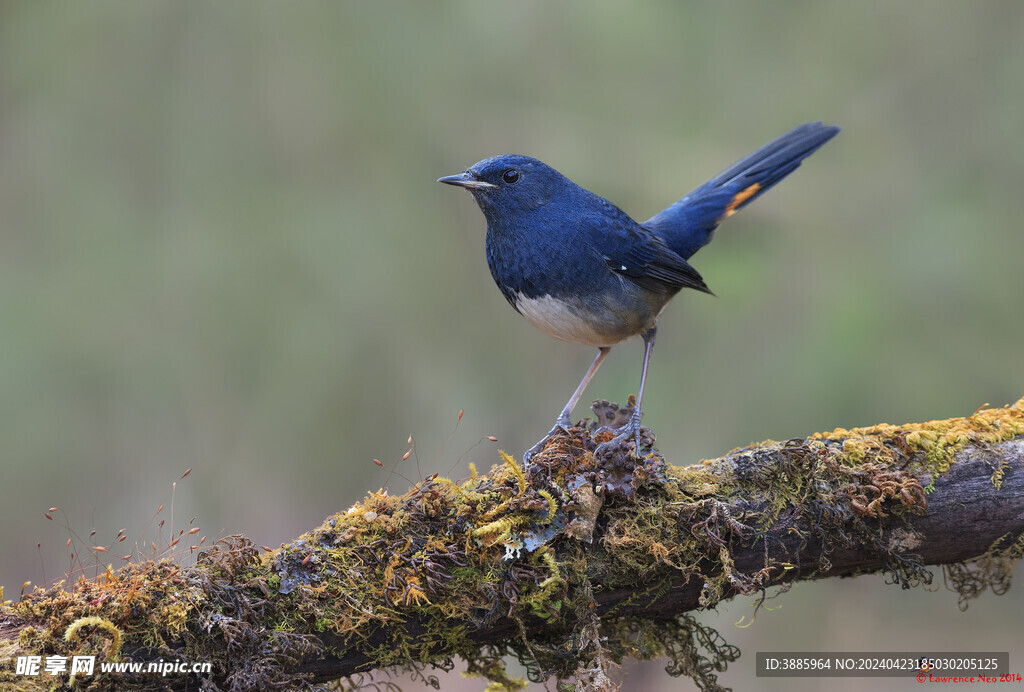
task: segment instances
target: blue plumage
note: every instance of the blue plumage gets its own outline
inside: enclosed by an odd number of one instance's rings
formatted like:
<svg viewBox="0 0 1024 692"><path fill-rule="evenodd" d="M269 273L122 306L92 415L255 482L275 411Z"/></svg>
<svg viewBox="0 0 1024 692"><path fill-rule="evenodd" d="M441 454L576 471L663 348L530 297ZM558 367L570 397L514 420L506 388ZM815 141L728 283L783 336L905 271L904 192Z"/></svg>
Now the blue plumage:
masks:
<svg viewBox="0 0 1024 692"><path fill-rule="evenodd" d="M818 123L806 123L784 134L738 162L646 221L644 225L663 238L676 253L687 259L711 240L712 233L723 220L751 202L796 169L802 161L839 132L839 128Z"/></svg>
<svg viewBox="0 0 1024 692"><path fill-rule="evenodd" d="M599 347L599 354L550 433L527 453L527 460L561 429L569 427L571 411L611 346L638 333L645 341L644 365L635 413L614 441L638 436L643 388L659 315L666 303L683 287L710 293L699 273L685 261L709 241L716 226L796 169L803 160L839 132L838 128L810 122L780 136L641 224L611 203L581 187L542 162L523 155L504 155L482 160L459 175L443 177L438 181L467 188L473 195L487 219L487 260L494 280L509 303L535 326L560 339Z"/></svg>

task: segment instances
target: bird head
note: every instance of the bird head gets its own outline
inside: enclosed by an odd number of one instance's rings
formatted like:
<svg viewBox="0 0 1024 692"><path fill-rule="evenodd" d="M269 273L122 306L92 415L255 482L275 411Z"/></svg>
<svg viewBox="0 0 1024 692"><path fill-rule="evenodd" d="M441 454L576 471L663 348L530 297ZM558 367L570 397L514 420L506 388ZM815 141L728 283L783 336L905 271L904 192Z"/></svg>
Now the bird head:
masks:
<svg viewBox="0 0 1024 692"><path fill-rule="evenodd" d="M479 161L460 174L439 178L438 182L463 187L470 191L489 221L529 212L546 204L558 191L574 185L555 170L537 159L521 155L501 155Z"/></svg>

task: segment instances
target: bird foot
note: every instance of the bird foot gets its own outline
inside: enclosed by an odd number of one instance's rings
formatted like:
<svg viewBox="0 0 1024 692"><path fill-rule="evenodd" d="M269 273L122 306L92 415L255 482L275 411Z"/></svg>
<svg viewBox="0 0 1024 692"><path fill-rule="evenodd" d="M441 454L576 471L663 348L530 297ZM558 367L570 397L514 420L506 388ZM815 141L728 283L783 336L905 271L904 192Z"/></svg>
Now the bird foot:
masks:
<svg viewBox="0 0 1024 692"><path fill-rule="evenodd" d="M560 432L568 432L572 425L571 419L567 413L563 412L559 417L550 431L524 454L523 458L524 464L529 464L532 457L543 449L552 438Z"/></svg>
<svg viewBox="0 0 1024 692"><path fill-rule="evenodd" d="M634 410L627 423L617 428L611 430L617 434L612 439L598 445L594 452L595 456L599 457L606 453L611 451L620 444L626 442L632 437L634 442L634 455L639 458L640 454L641 444L640 434L641 430L641 415L639 410ZM599 433L610 429L607 427L601 427L598 431Z"/></svg>

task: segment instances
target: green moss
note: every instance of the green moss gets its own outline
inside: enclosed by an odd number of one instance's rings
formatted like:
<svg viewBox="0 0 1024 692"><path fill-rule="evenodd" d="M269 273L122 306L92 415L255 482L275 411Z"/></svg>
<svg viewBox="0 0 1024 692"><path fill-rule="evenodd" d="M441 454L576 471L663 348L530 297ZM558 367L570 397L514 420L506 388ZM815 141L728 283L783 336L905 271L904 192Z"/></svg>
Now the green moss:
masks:
<svg viewBox="0 0 1024 692"><path fill-rule="evenodd" d="M851 464L857 464L869 457L879 462L890 463L901 457L910 459L917 468L930 474L933 478L946 471L958 451L968 445L994 444L1024 434L1024 397L1010 407L990 409L980 408L971 416L914 424L894 425L884 424L848 430L839 428L829 433L818 433L808 438L832 444L842 442L842 459Z"/></svg>
<svg viewBox="0 0 1024 692"><path fill-rule="evenodd" d="M728 457L682 468L667 467L644 430L642 462L619 449L598 460L592 450L612 435L592 425L555 437L526 470L506 454L490 473L459 482L432 476L399 497L380 491L281 548L261 555L249 541L233 536L202 552L194 569L164 561L131 565L70 586L32 591L9 609L34 624L17 638L16 649L66 654L72 646L111 653L111 632L119 632L126 656L141 644L157 648L165 657L212 661L225 689L255 689L301 683L290 671L295 663L325 654L322 642L300 632L328 634L332 653L361 652L376 667L401 666L424 678L425 665L447 665L455 655L467 661L467 673L486 677L495 689L520 689L524 683L506 673L502 661L510 655L525 664L530 679L603 683L609 665L627 658L670 658L669 673L691 676L704 689L717 689L716 675L739 653L688 615L658 621L633 617L629 608L656 602L677 585L692 579L701 586L700 607L710 608L734 594L758 594L792 575L797 566L767 548L768 541L814 542L821 547L815 573L829 573L828 553L837 547L875 545L892 581L904 587L931 580L931 574L913 559L913 541L877 541L881 523L910 517L928 507L923 484L949 468L957 451L967 444L991 444L1024 434L1024 399L1012 408L981 410L966 418L909 425L838 430L784 443L768 442L735 451ZM970 564L948 569L964 600L988 587L998 592L1008 582L1011 563L1024 552L1024 540L1010 537ZM762 564L738 568L732 549L764 541L766 548ZM631 595L615 609L600 611L594 592L623 588ZM499 628L519 633L484 646L473 640L478 631ZM783 536L775 533L780 522L790 528Z"/></svg>

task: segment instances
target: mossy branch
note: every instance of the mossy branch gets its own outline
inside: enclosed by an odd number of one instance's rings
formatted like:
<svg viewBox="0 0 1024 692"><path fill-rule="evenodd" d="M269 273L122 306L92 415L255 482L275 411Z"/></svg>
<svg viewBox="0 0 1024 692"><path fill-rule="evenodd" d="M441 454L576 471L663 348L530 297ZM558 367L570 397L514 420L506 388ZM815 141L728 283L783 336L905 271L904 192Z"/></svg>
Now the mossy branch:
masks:
<svg viewBox="0 0 1024 692"><path fill-rule="evenodd" d="M637 464L631 445L595 459L594 446L612 435L591 423L554 439L526 470L511 459L462 483L432 476L399 498L378 492L278 550L262 554L243 537L226 538L188 567L166 561L137 564L64 588L39 589L0 607L0 687L13 683L20 689L50 688L55 678L15 674L15 656L92 654L127 661L212 661L212 674L93 674L94 689L272 689L345 678L352 687L368 683L367 671L400 666L429 681L429 666L448 668L456 656L465 660L468 673L488 678L492 689L513 689L523 682L509 677L500 661L511 654L526 664L530 679L574 679L591 689L612 689L607 669L624 658L670 658L669 673L690 675L703 689L716 689L716 674L740 653L687 614L738 594L763 595L796 580L881 571L903 588L933 581L928 565L942 565L963 606L982 590L1006 591L1012 562L1024 553L1024 398L1011 407L980 410L964 418L900 426L880 425L746 447L689 467L668 466L654 449L649 430L641 438L644 461ZM594 408L599 421L613 421L625 413L604 401Z"/></svg>

